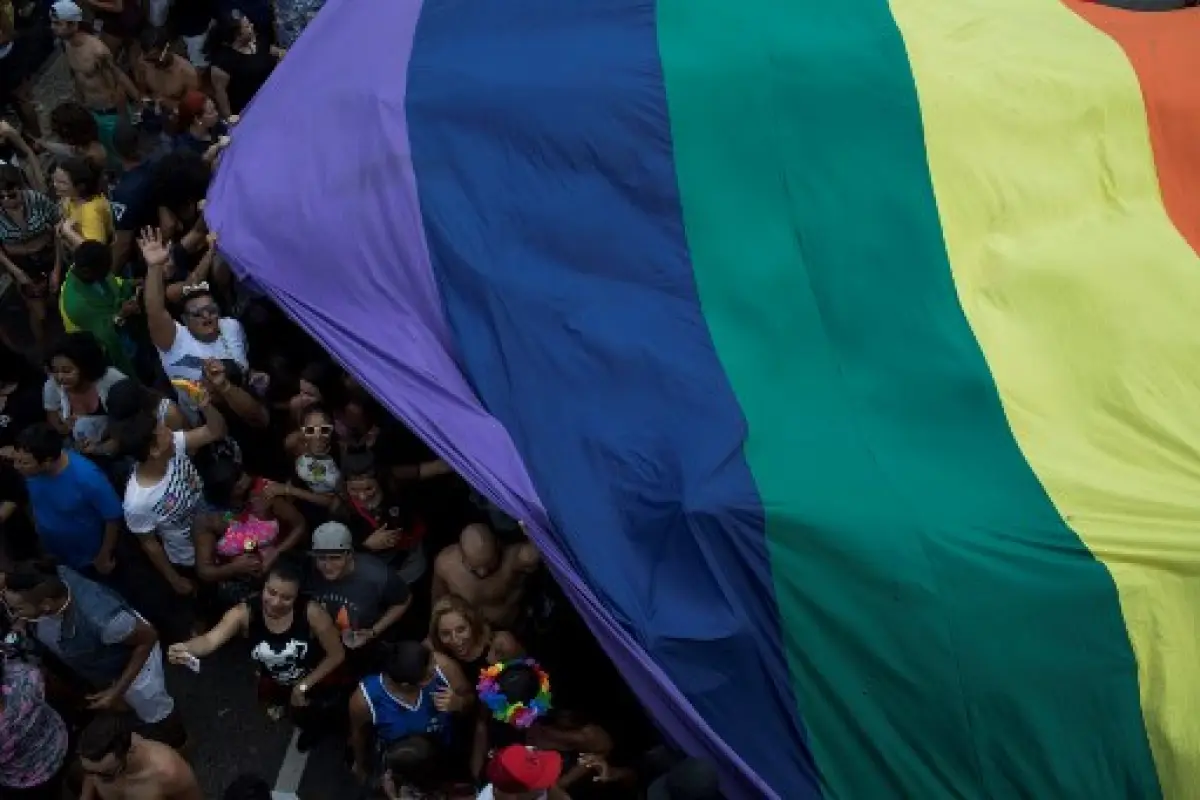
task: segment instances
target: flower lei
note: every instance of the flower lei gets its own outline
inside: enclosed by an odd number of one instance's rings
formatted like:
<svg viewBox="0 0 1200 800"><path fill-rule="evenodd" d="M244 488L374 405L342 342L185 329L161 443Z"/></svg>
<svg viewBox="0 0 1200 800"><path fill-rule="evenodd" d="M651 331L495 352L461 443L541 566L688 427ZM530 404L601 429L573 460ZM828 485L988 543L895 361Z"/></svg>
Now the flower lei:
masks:
<svg viewBox="0 0 1200 800"><path fill-rule="evenodd" d="M550 710L551 704L551 696L549 676L533 659L523 658L510 660L491 665L481 671L479 681L476 688L481 702L491 711L494 718L519 728L529 728L536 719ZM538 678L539 690L535 697L527 702L511 702L499 687L499 677L505 670L515 666L527 666Z"/></svg>

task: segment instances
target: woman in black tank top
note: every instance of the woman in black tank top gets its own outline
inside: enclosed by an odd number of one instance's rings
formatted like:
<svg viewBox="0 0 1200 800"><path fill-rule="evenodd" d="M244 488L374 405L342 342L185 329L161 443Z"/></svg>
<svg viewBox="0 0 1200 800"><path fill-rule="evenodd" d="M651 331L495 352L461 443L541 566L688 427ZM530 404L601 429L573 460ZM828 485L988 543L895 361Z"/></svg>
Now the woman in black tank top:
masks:
<svg viewBox="0 0 1200 800"><path fill-rule="evenodd" d="M261 676L288 690L300 683L319 661L318 654L323 655L306 613L294 613L302 610L307 611L307 607L311 602L301 595L297 600L292 611L277 619L269 618L264 614L263 603L251 601L246 604L248 611L247 635L250 645L250 654Z"/></svg>
<svg viewBox="0 0 1200 800"><path fill-rule="evenodd" d="M489 665L521 656L524 652L519 642L508 631L494 631L471 604L461 597L451 594L442 597L435 602L431 614L429 641L431 648L457 662L462 668L467 681L474 687L478 682L481 671ZM487 725L489 733L488 740L502 744L518 744L521 738L517 729L498 723L490 724L483 708L482 716L462 715L454 720L461 729L450 739L461 748L452 758L458 761L471 760L476 725Z"/></svg>
<svg viewBox="0 0 1200 800"><path fill-rule="evenodd" d="M494 631L471 604L457 595L446 595L435 603L432 610L429 643L432 648L452 658L461 665L468 680L473 684L478 682L480 671L491 664L523 655L524 649L511 633L504 631Z"/></svg>
<svg viewBox="0 0 1200 800"><path fill-rule="evenodd" d="M233 607L209 633L168 648L169 661L187 666L211 654L240 632L250 639L251 655L259 671L259 696L268 706L269 713L282 714L285 704L290 710L292 720L301 733L296 745L303 752L315 743L336 705L335 691L320 684L341 665L345 656L341 638L328 614L318 604L300 595L302 572L289 561L279 560L268 572L261 594Z"/></svg>

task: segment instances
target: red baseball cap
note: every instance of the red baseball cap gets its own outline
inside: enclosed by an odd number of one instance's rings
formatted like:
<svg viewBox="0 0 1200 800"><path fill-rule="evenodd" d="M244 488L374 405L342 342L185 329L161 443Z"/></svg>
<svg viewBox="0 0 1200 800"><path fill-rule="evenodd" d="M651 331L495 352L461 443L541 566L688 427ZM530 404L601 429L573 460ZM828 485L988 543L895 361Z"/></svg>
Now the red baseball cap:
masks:
<svg viewBox="0 0 1200 800"><path fill-rule="evenodd" d="M540 750L519 745L513 745L501 749L495 753L487 769L487 777L494 789L505 792L522 792L549 789L555 785L561 773L563 763L562 756L554 751Z"/></svg>

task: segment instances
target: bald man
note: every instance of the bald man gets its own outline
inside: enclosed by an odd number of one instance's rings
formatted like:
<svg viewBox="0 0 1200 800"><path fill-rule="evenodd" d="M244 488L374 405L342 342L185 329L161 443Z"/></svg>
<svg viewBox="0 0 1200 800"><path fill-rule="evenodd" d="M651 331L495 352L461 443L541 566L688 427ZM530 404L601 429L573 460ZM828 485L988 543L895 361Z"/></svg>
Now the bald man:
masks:
<svg viewBox="0 0 1200 800"><path fill-rule="evenodd" d="M449 546L435 560L432 593L434 602L444 595L455 594L470 602L492 626L500 630L512 630L519 620L523 593L527 577L536 569L540 562L539 554L533 544L527 541L505 547L500 545L491 529L482 524L471 524L462 531L458 544Z"/></svg>

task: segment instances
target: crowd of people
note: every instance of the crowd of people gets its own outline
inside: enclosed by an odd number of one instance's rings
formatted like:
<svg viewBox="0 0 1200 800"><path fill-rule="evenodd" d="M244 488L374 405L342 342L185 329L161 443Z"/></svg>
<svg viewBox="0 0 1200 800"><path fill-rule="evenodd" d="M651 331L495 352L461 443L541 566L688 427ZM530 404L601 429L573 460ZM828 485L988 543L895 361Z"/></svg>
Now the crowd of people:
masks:
<svg viewBox="0 0 1200 800"><path fill-rule="evenodd" d="M203 793L187 758L190 734L167 682L194 678L217 649L242 646L253 665L263 714L296 728L301 752L327 742L345 749L348 797L439 798L639 797L717 798L712 768L658 748L623 686L550 581L521 525L478 496L266 298L236 279L203 219L205 193L241 114L321 3L255 0L235 9L215 0L139 4L130 0L58 0L45 12L75 81L77 100L53 108L44 137L25 83L9 74L5 100L14 113L0 124L0 263L19 295L27 332L0 325L0 579L5 610L0 651L0 792L7 798L201 798ZM19 23L28 6L0 0L0 71L23 58ZM224 791L230 800L271 797L261 776L242 775Z"/></svg>

